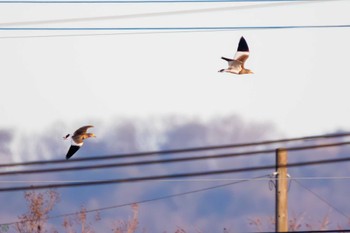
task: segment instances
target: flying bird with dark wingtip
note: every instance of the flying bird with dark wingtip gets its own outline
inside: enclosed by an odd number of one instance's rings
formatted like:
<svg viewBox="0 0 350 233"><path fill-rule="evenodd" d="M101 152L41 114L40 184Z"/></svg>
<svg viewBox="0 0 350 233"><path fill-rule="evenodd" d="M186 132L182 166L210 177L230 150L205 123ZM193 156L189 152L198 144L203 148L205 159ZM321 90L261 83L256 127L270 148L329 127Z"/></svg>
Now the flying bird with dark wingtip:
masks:
<svg viewBox="0 0 350 233"><path fill-rule="evenodd" d="M250 70L245 68L244 65L249 56L249 48L247 43L243 36L240 39L238 46L237 51L233 59L222 57L220 58L228 62L228 68L219 70L219 72L226 72L236 74L252 74L254 73Z"/></svg>
<svg viewBox="0 0 350 233"><path fill-rule="evenodd" d="M76 130L71 137L71 145L66 155L66 158L67 160L73 156L80 148L83 144L84 140L91 137L95 137L97 136L93 133L87 133L87 130L92 127L94 126L90 125L87 125L89 126L84 126ZM62 138L66 140L70 137L70 134L68 134Z"/></svg>

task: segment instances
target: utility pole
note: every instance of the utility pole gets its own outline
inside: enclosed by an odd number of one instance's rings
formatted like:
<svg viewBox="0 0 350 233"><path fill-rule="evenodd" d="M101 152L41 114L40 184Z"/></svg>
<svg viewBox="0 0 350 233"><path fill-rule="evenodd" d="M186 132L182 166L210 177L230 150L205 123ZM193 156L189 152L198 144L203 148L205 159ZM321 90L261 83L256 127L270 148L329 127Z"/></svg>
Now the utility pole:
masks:
<svg viewBox="0 0 350 233"><path fill-rule="evenodd" d="M287 150L283 148L278 148L280 149L276 149L276 174L277 172L276 179L277 177L276 184L276 211L275 216L276 232L288 232L288 186L287 159L288 155L287 154Z"/></svg>

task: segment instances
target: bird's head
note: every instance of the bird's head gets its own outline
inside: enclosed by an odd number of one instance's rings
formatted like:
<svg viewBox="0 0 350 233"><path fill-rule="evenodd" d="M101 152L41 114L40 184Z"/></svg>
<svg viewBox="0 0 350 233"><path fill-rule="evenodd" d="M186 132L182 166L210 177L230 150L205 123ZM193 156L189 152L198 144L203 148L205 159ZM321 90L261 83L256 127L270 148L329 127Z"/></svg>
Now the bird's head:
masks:
<svg viewBox="0 0 350 233"><path fill-rule="evenodd" d="M96 135L93 133L88 133L86 134L87 138L94 137L96 138Z"/></svg>
<svg viewBox="0 0 350 233"><path fill-rule="evenodd" d="M254 74L251 70L247 69L243 69L241 72L241 74Z"/></svg>

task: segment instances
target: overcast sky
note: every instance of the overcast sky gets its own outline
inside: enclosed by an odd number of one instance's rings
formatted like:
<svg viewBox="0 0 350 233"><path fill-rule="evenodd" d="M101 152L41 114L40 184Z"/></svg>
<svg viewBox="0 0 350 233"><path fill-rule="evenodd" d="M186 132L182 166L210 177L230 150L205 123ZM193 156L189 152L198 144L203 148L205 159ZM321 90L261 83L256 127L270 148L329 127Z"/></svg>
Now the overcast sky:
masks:
<svg viewBox="0 0 350 233"><path fill-rule="evenodd" d="M113 31L0 31L0 75L2 81L0 87L0 128L41 131L53 124L60 122L75 128L85 124L95 124L121 117L159 117L171 114L200 117L204 119L231 114L238 114L245 119L273 123L287 135L308 135L328 132L340 129L350 130L349 92L348 57L350 50L350 28L327 28L321 29L246 30L226 31L136 34L123 34ZM190 3L154 4L0 4L0 27L171 27L315 25L350 24L349 1L337 1L319 2L312 3L288 3L284 6L255 7L258 3ZM216 72L222 68L226 68L226 62L220 56L233 57L241 35L246 38L251 51L246 67L254 71L254 75L238 76ZM148 17L133 17L108 20L85 20L90 17L99 17L222 7L231 9L200 13L167 15ZM60 23L20 24L26 21L39 21L78 18L86 19ZM47 35L90 34L109 34L117 35L46 37ZM246 4L254 5L251 9L232 9ZM14 38L40 35L45 37Z"/></svg>

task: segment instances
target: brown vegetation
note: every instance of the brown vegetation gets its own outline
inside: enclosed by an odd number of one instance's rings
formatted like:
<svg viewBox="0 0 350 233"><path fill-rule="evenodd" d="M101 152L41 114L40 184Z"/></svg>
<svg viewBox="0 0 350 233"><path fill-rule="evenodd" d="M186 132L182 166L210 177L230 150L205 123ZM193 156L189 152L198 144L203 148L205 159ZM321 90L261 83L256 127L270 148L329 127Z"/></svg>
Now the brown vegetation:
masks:
<svg viewBox="0 0 350 233"><path fill-rule="evenodd" d="M27 212L18 217L18 222L10 226L6 225L0 226L0 233L59 233L54 227L49 227L48 221L49 219L49 214L60 200L59 194L53 190L38 193L34 191L25 192L24 197L28 205L28 209ZM94 224L102 219L97 211L93 219L89 219L87 215L88 212L85 207L81 207L81 211L72 216L68 216L64 218L62 226L65 233L95 233ZM314 230L327 230L330 223L329 218L330 213L327 213L322 220L316 223L309 219L305 219L305 213L292 216L289 221L289 231ZM138 204L131 205L132 211L132 216L126 220L116 220L112 229L112 233L135 233L139 226L139 208ZM249 225L253 227L257 232L274 231L275 218L269 217L265 219L257 217L248 220ZM187 233L185 229L178 227L174 233ZM229 229L224 228L223 233L231 233ZM339 231L342 227L338 226Z"/></svg>
<svg viewBox="0 0 350 233"><path fill-rule="evenodd" d="M49 212L53 209L56 203L59 202L59 195L56 191L51 190L41 193L37 193L34 191L25 192L24 196L28 204L28 212L20 216L19 217L19 222L15 224L16 232L21 233L41 233L48 232L46 225ZM51 230L51 232L56 232L55 230Z"/></svg>
<svg viewBox="0 0 350 233"><path fill-rule="evenodd" d="M330 223L330 222L329 218L330 214L329 211L323 218L321 221L317 221L316 223L310 219L305 219L305 213L302 213L297 215L293 214L293 216L289 218L289 222L288 227L289 231L300 231L304 230L311 231L324 230L328 230L328 227ZM252 218L248 220L249 225L253 227L258 232L274 231L275 227L275 220L273 217L269 217L265 220L261 218L257 217L256 218ZM338 230L342 229L342 227L338 226Z"/></svg>
<svg viewBox="0 0 350 233"><path fill-rule="evenodd" d="M64 218L63 225L64 228L66 233L77 233L76 228L80 229L81 230L77 232L88 233L95 233L94 229L93 228L93 223L94 223L101 220L99 213L96 214L93 220L93 222L88 222L87 213L87 211L85 207L81 207L81 209L79 213L72 217L68 217Z"/></svg>
<svg viewBox="0 0 350 233"><path fill-rule="evenodd" d="M135 233L139 223L138 220L138 215L139 209L138 204L134 204L131 206L133 211L133 215L131 219L124 221L126 220L121 220L117 221L113 229L113 233Z"/></svg>
<svg viewBox="0 0 350 233"><path fill-rule="evenodd" d="M0 233L8 233L12 232L17 233L59 233L56 229L52 227L49 230L48 224L49 214L54 207L60 200L59 193L53 190L51 190L40 193L33 191L25 192L24 196L28 205L28 211L20 216L18 218L18 222L12 226L4 225L0 227ZM65 217L62 224L65 232L68 233L95 233L93 226L96 222L101 220L99 213L96 213L93 220L88 221L87 211L85 207L81 207L81 211L73 216ZM132 218L126 221L122 220L116 221L115 226L112 230L115 233L135 233L138 226L138 207L137 203L132 205L133 214Z"/></svg>

